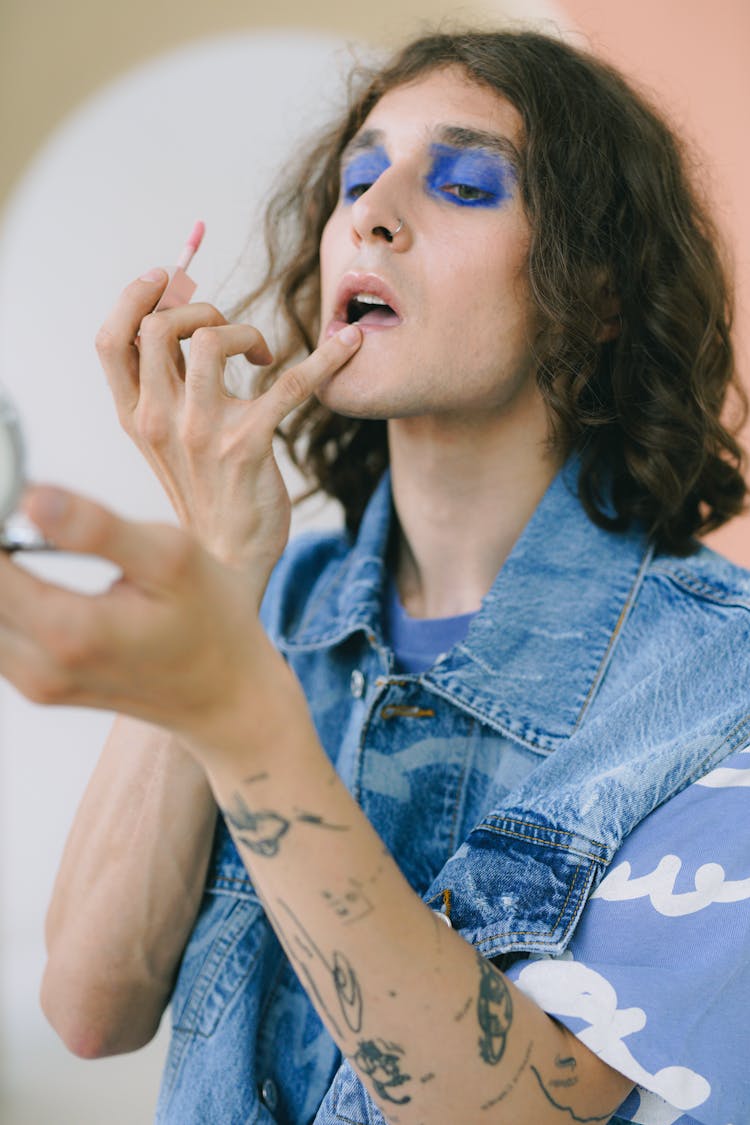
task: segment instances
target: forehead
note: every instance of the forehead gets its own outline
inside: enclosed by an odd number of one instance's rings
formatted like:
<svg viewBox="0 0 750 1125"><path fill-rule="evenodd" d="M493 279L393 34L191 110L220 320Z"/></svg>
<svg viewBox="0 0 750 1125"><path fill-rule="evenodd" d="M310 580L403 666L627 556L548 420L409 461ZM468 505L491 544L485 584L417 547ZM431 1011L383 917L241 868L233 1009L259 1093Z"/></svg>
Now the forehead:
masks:
<svg viewBox="0 0 750 1125"><path fill-rule="evenodd" d="M384 94L367 116L360 133L380 131L386 140L389 135L397 137L410 135L416 139L421 136L428 140L447 129L472 131L506 138L520 149L522 134L522 119L515 107L503 96L475 80L460 68L451 66L432 71L413 82L395 87Z"/></svg>

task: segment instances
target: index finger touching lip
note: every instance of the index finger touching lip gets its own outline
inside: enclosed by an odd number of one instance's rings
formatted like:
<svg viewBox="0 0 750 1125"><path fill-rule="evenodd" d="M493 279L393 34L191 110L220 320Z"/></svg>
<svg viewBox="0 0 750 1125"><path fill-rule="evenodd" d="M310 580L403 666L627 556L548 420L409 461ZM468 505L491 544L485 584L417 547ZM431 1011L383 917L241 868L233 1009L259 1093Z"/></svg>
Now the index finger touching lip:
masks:
<svg viewBox="0 0 750 1125"><path fill-rule="evenodd" d="M349 325L329 338L300 363L282 373L270 389L257 400L259 409L267 409L274 427L279 425L290 412L309 398L323 381L342 367L354 354L362 342L363 334L355 325Z"/></svg>

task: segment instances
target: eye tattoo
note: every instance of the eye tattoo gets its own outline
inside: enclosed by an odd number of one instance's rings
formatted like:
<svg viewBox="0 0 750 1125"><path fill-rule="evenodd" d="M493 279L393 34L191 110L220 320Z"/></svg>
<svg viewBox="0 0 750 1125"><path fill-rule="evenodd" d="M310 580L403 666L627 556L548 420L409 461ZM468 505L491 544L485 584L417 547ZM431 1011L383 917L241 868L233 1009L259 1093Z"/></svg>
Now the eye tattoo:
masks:
<svg viewBox="0 0 750 1125"><path fill-rule="evenodd" d="M407 1094L402 1097L393 1096L393 1089L411 1080L411 1075L401 1073L401 1059L404 1053L403 1048L398 1045L380 1039L360 1041L357 1053L353 1056L353 1060L363 1074L370 1079L379 1097L395 1104L404 1104L411 1101L411 1097Z"/></svg>

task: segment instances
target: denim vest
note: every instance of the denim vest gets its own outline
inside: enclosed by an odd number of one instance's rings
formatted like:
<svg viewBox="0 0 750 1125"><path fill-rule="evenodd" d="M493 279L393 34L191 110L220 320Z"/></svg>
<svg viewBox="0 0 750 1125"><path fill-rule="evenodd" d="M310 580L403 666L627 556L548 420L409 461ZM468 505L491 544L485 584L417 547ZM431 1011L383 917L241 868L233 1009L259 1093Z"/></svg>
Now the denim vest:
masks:
<svg viewBox="0 0 750 1125"><path fill-rule="evenodd" d="M482 604L465 639L423 674L398 674L382 635L381 605L392 508L388 473L374 492L354 545L342 534L306 534L293 541L273 574L263 607L264 625L302 683L322 745L417 893L483 954L502 966L532 952L563 952L588 899L625 837L646 815L750 739L750 575L703 546L687 559L655 552L640 529L614 533L595 527L577 499L575 460L554 479ZM172 1001L173 1032L156 1118L171 1125L206 1125L382 1123L384 1119L322 1025L278 944L223 822L219 819L203 905L180 966Z"/></svg>

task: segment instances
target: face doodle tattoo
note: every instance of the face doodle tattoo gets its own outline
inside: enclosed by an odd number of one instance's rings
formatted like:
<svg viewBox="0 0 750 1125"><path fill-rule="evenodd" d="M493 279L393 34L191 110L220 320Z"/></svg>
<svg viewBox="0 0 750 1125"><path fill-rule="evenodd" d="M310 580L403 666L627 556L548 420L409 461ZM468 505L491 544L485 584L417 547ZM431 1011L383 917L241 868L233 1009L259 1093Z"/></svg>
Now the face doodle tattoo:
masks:
<svg viewBox="0 0 750 1125"><path fill-rule="evenodd" d="M352 1059L364 1076L369 1077L379 1097L395 1104L405 1104L411 1101L411 1097L407 1094L400 1098L393 1096L391 1090L411 1080L411 1076L400 1072L401 1058L404 1053L400 1046L380 1039L361 1041L357 1052Z"/></svg>

